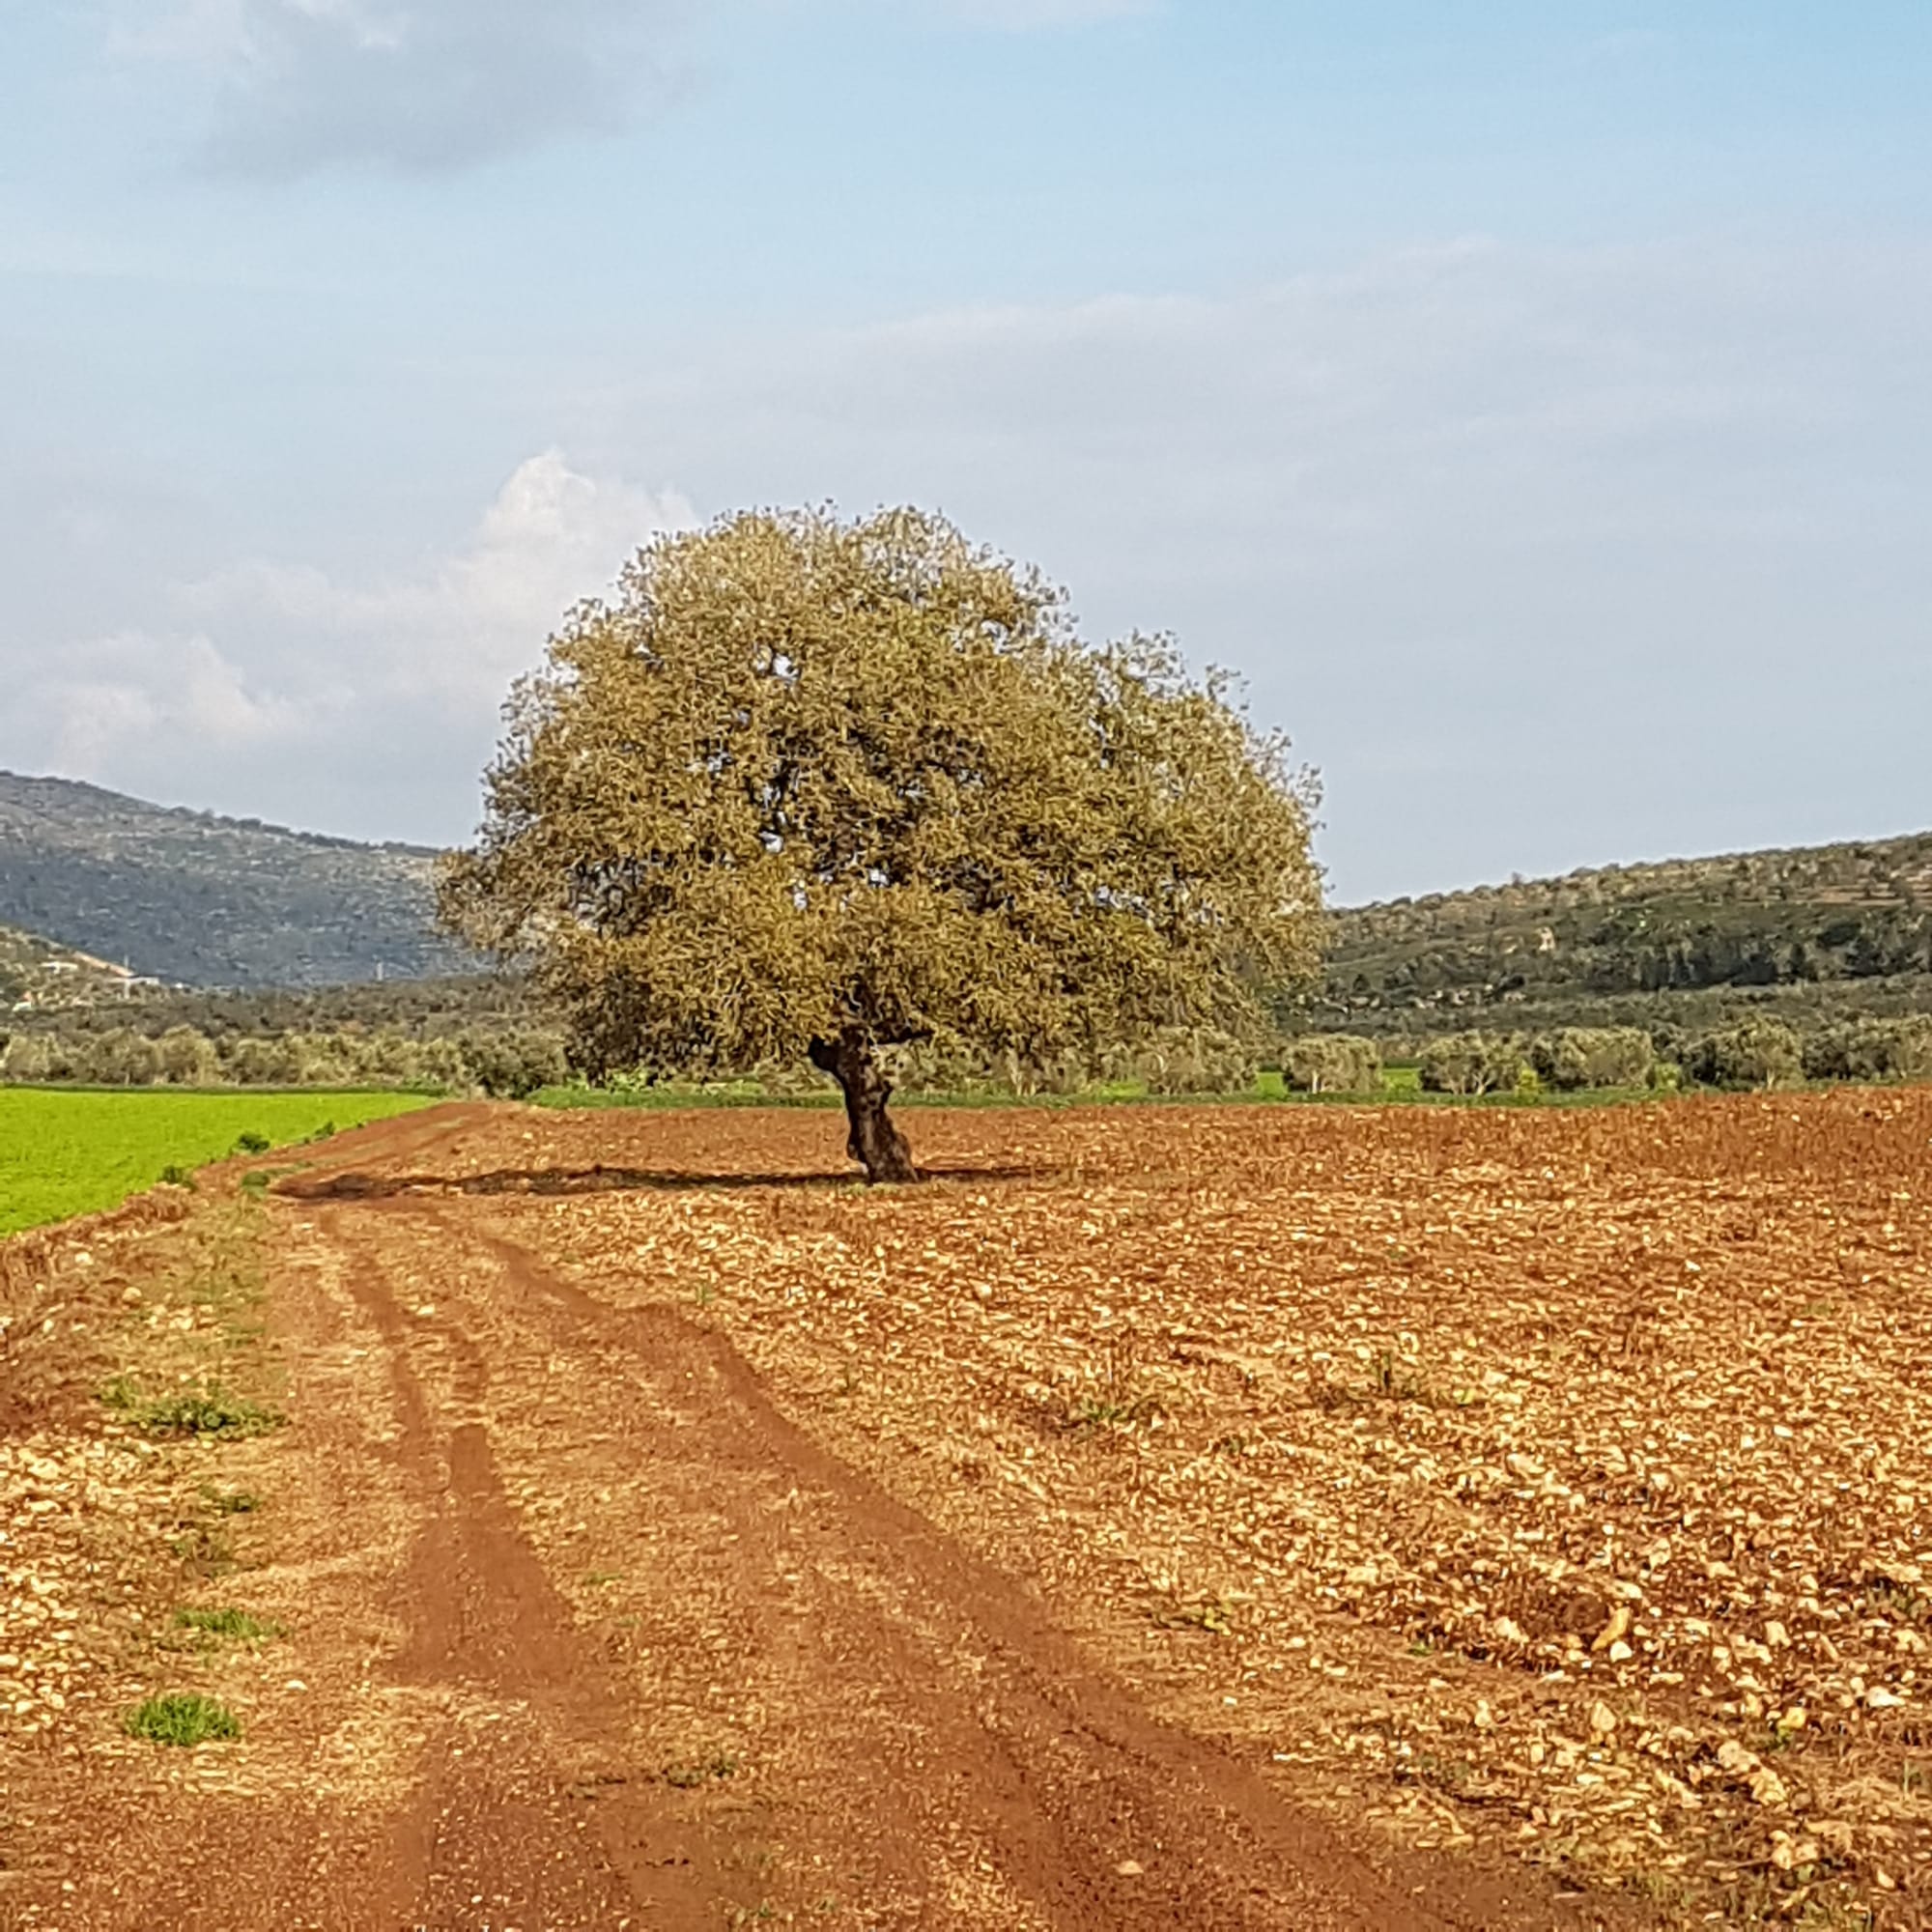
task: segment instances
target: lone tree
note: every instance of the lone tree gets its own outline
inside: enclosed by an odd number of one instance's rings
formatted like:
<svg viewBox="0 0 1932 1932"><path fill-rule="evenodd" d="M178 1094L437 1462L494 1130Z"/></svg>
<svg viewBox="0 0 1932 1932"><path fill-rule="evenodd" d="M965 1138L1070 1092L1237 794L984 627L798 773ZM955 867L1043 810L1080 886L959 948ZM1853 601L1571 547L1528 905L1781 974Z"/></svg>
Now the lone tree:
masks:
<svg viewBox="0 0 1932 1932"><path fill-rule="evenodd" d="M625 569L614 601L581 605L551 641L547 664L513 690L477 844L446 860L439 887L443 923L478 947L526 963L569 1018L578 1060L594 1073L639 1065L730 1071L807 1058L843 1089L853 1155L873 1181L918 1179L906 1141L892 1120L882 1049L946 1035L1025 1057L1136 1038L1167 1025L1242 1030L1257 1018L1257 991L1314 971L1321 886L1310 853L1311 784L1289 766L1286 739L1253 729L1219 677L1188 683L1170 644L1143 638L1094 650L1077 640L1061 593L931 516L902 509L849 523L825 512L750 513L651 542Z"/></svg>

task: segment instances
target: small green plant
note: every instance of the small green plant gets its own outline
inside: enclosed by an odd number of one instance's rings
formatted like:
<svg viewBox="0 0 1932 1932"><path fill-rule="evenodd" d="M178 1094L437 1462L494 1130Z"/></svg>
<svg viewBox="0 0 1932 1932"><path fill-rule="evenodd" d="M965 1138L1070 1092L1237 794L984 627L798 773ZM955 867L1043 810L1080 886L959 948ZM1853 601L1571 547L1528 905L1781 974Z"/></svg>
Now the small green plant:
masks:
<svg viewBox="0 0 1932 1932"><path fill-rule="evenodd" d="M263 1434L281 1426L283 1418L253 1404L229 1395L216 1384L144 1401L128 1377L117 1377L103 1392L103 1401L126 1413L146 1435L239 1437Z"/></svg>
<svg viewBox="0 0 1932 1932"><path fill-rule="evenodd" d="M158 1179L161 1183L194 1190L195 1183L192 1172L180 1164L170 1163L162 1169Z"/></svg>
<svg viewBox="0 0 1932 1932"><path fill-rule="evenodd" d="M240 1739L242 1730L235 1714L219 1701L198 1693L170 1693L148 1698L126 1715L123 1725L128 1735L165 1746L190 1747L208 1742L232 1742Z"/></svg>
<svg viewBox="0 0 1932 1932"><path fill-rule="evenodd" d="M273 1145L270 1137L253 1128L241 1132L235 1143L235 1152L246 1154L261 1154L269 1151Z"/></svg>
<svg viewBox="0 0 1932 1932"><path fill-rule="evenodd" d="M262 1498L246 1490L223 1491L212 1485L204 1485L200 1492L208 1505L218 1514L227 1516L252 1514L261 1510L264 1506Z"/></svg>
<svg viewBox="0 0 1932 1932"><path fill-rule="evenodd" d="M240 1182L242 1191L250 1195L260 1195L266 1192L271 1178L267 1170L252 1170L242 1176Z"/></svg>
<svg viewBox="0 0 1932 1932"><path fill-rule="evenodd" d="M280 1624L256 1618L252 1614L232 1606L217 1609L185 1608L177 1610L174 1621L177 1627L211 1637L256 1642L283 1635L285 1632Z"/></svg>
<svg viewBox="0 0 1932 1932"><path fill-rule="evenodd" d="M1234 1634L1235 1605L1225 1598L1189 1603L1168 1610L1156 1617L1156 1622L1166 1627L1185 1627L1197 1629L1215 1635L1230 1635Z"/></svg>
<svg viewBox="0 0 1932 1932"><path fill-rule="evenodd" d="M1160 1401L1145 1388L1138 1368L1135 1343L1131 1337L1103 1346L1100 1375L1078 1399L1069 1401L1065 1410L1067 1426L1077 1430L1126 1428L1154 1420L1164 1412Z"/></svg>

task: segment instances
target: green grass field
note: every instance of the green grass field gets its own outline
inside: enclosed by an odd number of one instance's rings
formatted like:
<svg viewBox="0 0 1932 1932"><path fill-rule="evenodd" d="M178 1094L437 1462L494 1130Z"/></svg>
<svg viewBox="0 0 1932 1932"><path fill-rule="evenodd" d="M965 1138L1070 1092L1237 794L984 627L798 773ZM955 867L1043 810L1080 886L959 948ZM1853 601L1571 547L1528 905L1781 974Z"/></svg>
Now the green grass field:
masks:
<svg viewBox="0 0 1932 1932"><path fill-rule="evenodd" d="M242 1136L255 1136L276 1149L427 1105L425 1096L411 1094L317 1092L66 1091L0 1087L0 1235L108 1208L156 1183L169 1169L190 1170L235 1152Z"/></svg>

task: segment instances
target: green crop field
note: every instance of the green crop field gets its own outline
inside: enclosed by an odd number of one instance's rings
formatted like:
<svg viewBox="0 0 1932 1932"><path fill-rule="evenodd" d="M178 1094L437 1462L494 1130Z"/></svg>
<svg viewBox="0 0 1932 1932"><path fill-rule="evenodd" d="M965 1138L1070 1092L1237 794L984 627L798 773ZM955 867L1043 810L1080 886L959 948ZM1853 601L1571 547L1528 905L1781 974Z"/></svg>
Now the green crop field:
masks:
<svg viewBox="0 0 1932 1932"><path fill-rule="evenodd" d="M180 1091L60 1091L0 1087L0 1236L77 1214L107 1208L161 1179L169 1169L186 1171L236 1152L240 1144L284 1147L427 1105L422 1095L393 1093L296 1092L260 1094Z"/></svg>

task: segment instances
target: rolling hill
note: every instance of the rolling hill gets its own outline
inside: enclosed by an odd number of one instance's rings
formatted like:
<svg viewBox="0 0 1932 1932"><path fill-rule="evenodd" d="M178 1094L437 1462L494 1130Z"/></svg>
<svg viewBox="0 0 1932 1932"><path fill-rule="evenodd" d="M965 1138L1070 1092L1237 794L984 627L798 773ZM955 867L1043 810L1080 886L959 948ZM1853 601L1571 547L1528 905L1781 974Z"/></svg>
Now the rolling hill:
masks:
<svg viewBox="0 0 1932 1932"><path fill-rule="evenodd" d="M1643 1022L1676 1015L1697 1023L1741 1006L1771 1006L1801 1019L1843 1011L1932 1010L1932 832L1889 839L1617 867L1338 911L1332 915L1325 986L1313 1019L1368 1031L1438 1031L1446 1026Z"/></svg>
<svg viewBox="0 0 1932 1932"><path fill-rule="evenodd" d="M0 773L0 923L166 981L201 986L309 986L463 971L472 962L435 934L431 918L432 849L401 844L372 845L148 803L77 781Z"/></svg>
<svg viewBox="0 0 1932 1932"><path fill-rule="evenodd" d="M1568 1024L1706 1025L1741 1008L1773 1009L1802 1024L1857 1012L1932 1011L1932 832L1883 840L1631 865L1334 911L1323 987L1284 1015L1291 1025L1417 1036L1476 1025L1516 1031ZM0 984L64 951L185 986L297 990L469 974L478 963L436 936L431 921L432 850L399 843L373 845L150 804L71 781L0 774ZM469 1008L467 991L419 989L433 1007Z"/></svg>
<svg viewBox="0 0 1932 1932"><path fill-rule="evenodd" d="M38 1009L56 1009L71 1004L96 1004L104 999L118 996L124 991L128 975L103 961L61 947L37 935L0 924L0 1014L25 1004Z"/></svg>

